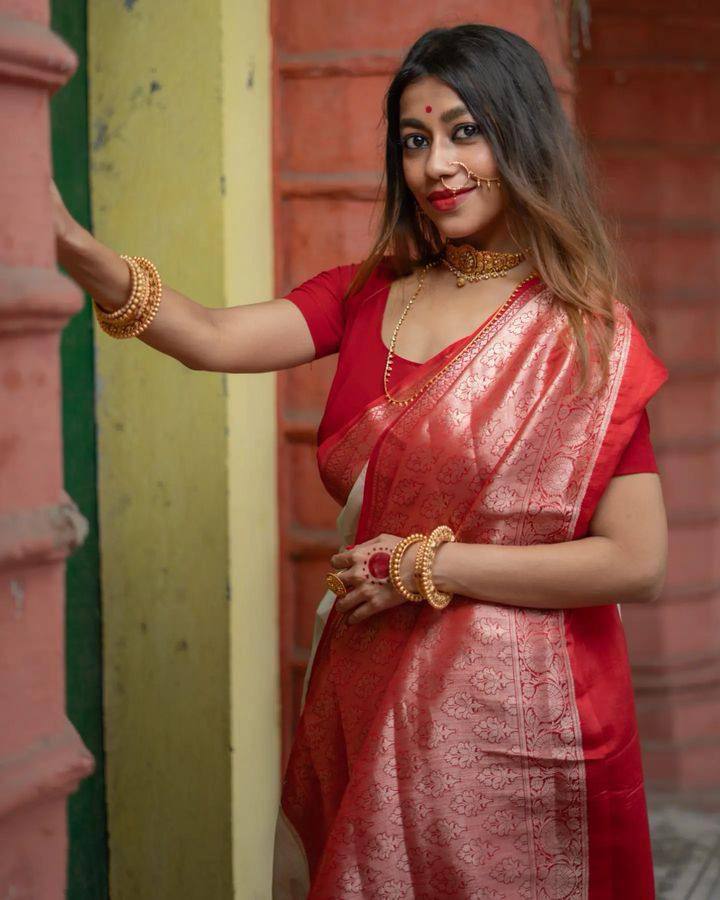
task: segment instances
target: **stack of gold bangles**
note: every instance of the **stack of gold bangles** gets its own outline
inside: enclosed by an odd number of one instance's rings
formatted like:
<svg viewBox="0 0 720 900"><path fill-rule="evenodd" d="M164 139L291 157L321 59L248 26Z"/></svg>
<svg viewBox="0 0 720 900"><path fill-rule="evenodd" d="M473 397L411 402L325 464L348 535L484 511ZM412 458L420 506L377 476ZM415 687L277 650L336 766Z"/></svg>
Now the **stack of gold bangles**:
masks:
<svg viewBox="0 0 720 900"><path fill-rule="evenodd" d="M437 549L442 542L452 542L456 540L454 533L447 525L440 525L427 535L420 533L413 533L402 539L395 547L390 557L389 574L390 581L397 592L408 600L414 602L421 602L425 599L434 609L444 609L449 603L454 595L438 590L432 581L432 567ZM414 567L414 573L420 592L414 592L408 589L400 579L400 566L403 555L410 546L418 541L422 542L417 552Z"/></svg>
<svg viewBox="0 0 720 900"><path fill-rule="evenodd" d="M93 306L96 317L103 331L114 338L121 339L136 337L147 328L155 316L159 307L162 295L162 283L158 272L153 263L143 257L122 255L122 259L127 263L131 274L131 289L129 298L123 306L111 312L104 311L93 299Z"/></svg>

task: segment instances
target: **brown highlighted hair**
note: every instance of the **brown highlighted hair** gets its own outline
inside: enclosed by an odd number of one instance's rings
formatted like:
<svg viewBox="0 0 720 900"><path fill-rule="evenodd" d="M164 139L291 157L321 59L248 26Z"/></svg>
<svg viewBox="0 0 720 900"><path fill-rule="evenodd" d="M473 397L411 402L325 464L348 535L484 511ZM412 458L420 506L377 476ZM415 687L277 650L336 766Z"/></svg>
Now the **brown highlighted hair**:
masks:
<svg viewBox="0 0 720 900"><path fill-rule="evenodd" d="M613 298L618 296L621 263L608 235L608 224L599 211L597 176L585 142L567 118L540 53L527 41L513 32L490 25L466 24L448 28L435 28L422 35L410 49L387 90L384 105L386 125L385 173L386 188L382 217L374 245L348 287L348 295L361 288L377 264L390 255L398 277L406 275L442 254L443 238L432 221L423 216L404 178L398 109L402 92L409 84L425 76L435 76L455 91L465 104L493 152L507 198L506 215L510 232L519 247L530 247L529 259L566 313L577 346L581 372L580 389L587 385L595 358L600 364L602 377L598 389L606 377L615 324ZM619 299L629 307L637 306L625 297Z"/></svg>

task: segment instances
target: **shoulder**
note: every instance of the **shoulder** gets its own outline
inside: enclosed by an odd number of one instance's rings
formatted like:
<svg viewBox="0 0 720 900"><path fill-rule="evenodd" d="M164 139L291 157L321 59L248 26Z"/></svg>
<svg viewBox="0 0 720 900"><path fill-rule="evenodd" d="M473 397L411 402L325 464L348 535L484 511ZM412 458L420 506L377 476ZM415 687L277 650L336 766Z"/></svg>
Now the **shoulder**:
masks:
<svg viewBox="0 0 720 900"><path fill-rule="evenodd" d="M613 297L613 308L616 324L621 326L623 330L629 333L630 352L647 360L653 360L660 362L659 358L653 349L645 327L639 320L634 310L621 300Z"/></svg>
<svg viewBox="0 0 720 900"><path fill-rule="evenodd" d="M337 265L321 271L307 280L304 284L319 283L333 287L340 296L345 295L361 269L364 268L362 283L355 288L353 295L366 293L379 285L385 284L394 278L394 267L390 256L385 256L370 269L366 268L366 260L362 259Z"/></svg>
<svg viewBox="0 0 720 900"><path fill-rule="evenodd" d="M614 304L617 322L621 324L627 337L621 343L624 347L623 354L625 358L623 377L623 389L632 396L634 400L644 406L667 380L669 376L668 369L651 344L643 329L639 326L632 309L620 300L615 299Z"/></svg>
<svg viewBox="0 0 720 900"><path fill-rule="evenodd" d="M337 286L338 297L348 309L354 309L386 290L395 277L393 265L389 257L384 257L378 262L369 268L366 260L358 260L354 262L338 266L333 271Z"/></svg>
<svg viewBox="0 0 720 900"><path fill-rule="evenodd" d="M381 285L385 285L396 277L392 257L388 256L384 256L372 266L368 266L367 260L363 260L352 263L343 268L349 273L348 285L361 269L363 269L363 277L362 282L358 287L358 292L363 292L369 289L375 288Z"/></svg>

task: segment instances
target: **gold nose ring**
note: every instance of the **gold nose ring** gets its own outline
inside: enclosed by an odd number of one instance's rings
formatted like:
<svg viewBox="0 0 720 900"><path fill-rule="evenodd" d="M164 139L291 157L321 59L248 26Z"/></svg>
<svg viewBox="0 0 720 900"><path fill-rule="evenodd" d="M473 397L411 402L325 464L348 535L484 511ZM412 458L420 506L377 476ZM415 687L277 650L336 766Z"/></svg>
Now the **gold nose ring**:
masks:
<svg viewBox="0 0 720 900"><path fill-rule="evenodd" d="M465 189L468 181L472 179L476 181L476 185L478 188L481 182L485 182L488 191L492 182L500 184L501 178L487 178L480 176L473 172L461 161L452 161L449 165L460 165L466 172L466 181L460 188L452 188L445 184L444 177L440 178L441 182L445 188L455 195L460 191Z"/></svg>

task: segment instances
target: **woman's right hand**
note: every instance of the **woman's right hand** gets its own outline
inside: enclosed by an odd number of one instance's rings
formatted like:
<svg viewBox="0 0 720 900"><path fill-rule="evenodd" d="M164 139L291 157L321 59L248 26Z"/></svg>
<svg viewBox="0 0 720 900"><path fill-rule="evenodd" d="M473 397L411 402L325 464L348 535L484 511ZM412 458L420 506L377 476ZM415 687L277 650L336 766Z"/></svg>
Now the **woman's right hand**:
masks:
<svg viewBox="0 0 720 900"><path fill-rule="evenodd" d="M51 179L50 186L53 222L57 252L60 259L63 250L71 241L72 237L83 230L81 225L70 214L53 179Z"/></svg>
<svg viewBox="0 0 720 900"><path fill-rule="evenodd" d="M314 341L303 314L294 303L284 298L210 309L162 283L163 300L152 322L138 338L146 344L177 359L190 369L231 373L276 371L309 362L316 357ZM55 183L51 178L50 187L57 263L103 309L116 311L126 303L132 287L128 266L118 254L98 240L71 216Z"/></svg>

